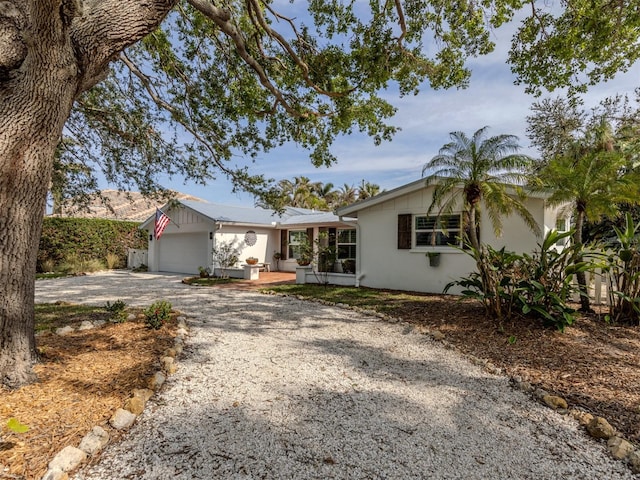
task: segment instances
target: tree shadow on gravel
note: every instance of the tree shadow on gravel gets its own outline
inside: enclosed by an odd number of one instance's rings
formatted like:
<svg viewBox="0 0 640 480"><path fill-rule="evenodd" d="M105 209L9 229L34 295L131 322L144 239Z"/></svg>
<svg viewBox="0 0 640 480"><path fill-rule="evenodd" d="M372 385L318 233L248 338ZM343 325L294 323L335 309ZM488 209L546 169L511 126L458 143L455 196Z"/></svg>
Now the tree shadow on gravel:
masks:
<svg viewBox="0 0 640 480"><path fill-rule="evenodd" d="M99 466L95 467L96 477L85 470L77 479L104 478L115 471L122 479L153 479L164 478L187 479L355 479L516 479L552 478L575 479L633 479L623 465L604 456L593 460L593 451L603 451L595 445L585 447L586 440L568 436L575 430L562 420L549 427L539 409L512 397L488 398L486 394L446 390L432 391L418 389L402 394L376 389L371 390L310 388L306 391L275 390L271 398L260 401L237 401L233 391L219 391L215 402L198 399L174 405L170 393L158 403L152 401L150 411L121 443L113 446ZM465 383L465 379L457 378L451 383ZM487 378L484 382L493 383L495 379Z"/></svg>

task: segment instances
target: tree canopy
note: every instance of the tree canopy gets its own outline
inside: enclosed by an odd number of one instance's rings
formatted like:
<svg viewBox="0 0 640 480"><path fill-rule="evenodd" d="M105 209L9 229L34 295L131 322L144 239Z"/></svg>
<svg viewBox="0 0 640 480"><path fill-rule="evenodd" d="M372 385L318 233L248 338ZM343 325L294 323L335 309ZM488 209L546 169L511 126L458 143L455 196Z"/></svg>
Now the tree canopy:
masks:
<svg viewBox="0 0 640 480"><path fill-rule="evenodd" d="M221 174L229 176L236 186L267 199L277 197L278 185L262 175L252 175L242 158L251 158L291 140L308 149L314 165L328 165L336 160L329 147L336 137L356 129L371 135L375 144L390 139L398 129L389 123L395 109L380 92L387 87L397 88L401 95L417 93L419 88L466 87L471 76L465 60L494 50L490 32L517 16L523 20L513 39L510 61L519 81L531 89L565 87L580 89L580 74L595 82L624 70L636 60L639 47L630 40L637 38L638 15L604 1L598 10L585 0L574 0L552 9L544 1L496 0L479 4L465 0L430 1L360 2L338 0L285 3L190 0L176 3L162 24L139 42L120 52L104 80L78 98L65 128L65 137L56 166L59 196L69 198L88 188L96 190L95 171L100 171L111 184L148 193L163 187L158 180L159 173L184 176L202 184ZM590 39L578 50L571 39Z"/></svg>
<svg viewBox="0 0 640 480"><path fill-rule="evenodd" d="M622 207L626 208L637 203L640 193L639 161L640 147L640 108L625 95L603 100L599 105L587 113L576 99L548 99L532 105L533 114L528 117L528 133L533 143L541 150L543 158L531 176L530 186L548 192L547 203L564 208L566 216L572 215L574 224L573 242L577 245L583 244L583 228L586 221L597 222L604 217L614 218L619 215ZM576 276L581 289L581 308L586 311L590 308L585 273L579 271ZM582 261L581 254L576 261Z"/></svg>

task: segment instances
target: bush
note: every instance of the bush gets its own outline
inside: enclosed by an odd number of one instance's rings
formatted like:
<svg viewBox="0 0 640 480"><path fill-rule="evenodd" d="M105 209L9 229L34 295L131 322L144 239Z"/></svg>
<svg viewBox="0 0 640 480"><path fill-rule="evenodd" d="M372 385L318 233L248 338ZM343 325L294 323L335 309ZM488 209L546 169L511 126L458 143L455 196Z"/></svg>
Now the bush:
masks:
<svg viewBox="0 0 640 480"><path fill-rule="evenodd" d="M500 320L510 319L516 316L530 316L541 319L547 325L551 325L562 331L575 321L575 310L567 304L575 293L579 293L578 286L572 281L576 272L594 269L596 265L585 261L576 262L582 247L573 245L567 246L558 252L555 246L562 239L570 236L572 232L559 233L553 230L546 235L537 252L532 255L509 252L504 249L496 250L486 244L479 253L473 248L465 251L476 260L478 271L460 280L449 283L445 288L445 293L453 286L463 287L462 295L469 298L474 298L483 302L488 314L494 316Z"/></svg>
<svg viewBox="0 0 640 480"><path fill-rule="evenodd" d="M144 311L145 319L145 323L149 328L160 329L164 323L166 321L170 318L170 314L172 306L170 302L163 300L155 302Z"/></svg>
<svg viewBox="0 0 640 480"><path fill-rule="evenodd" d="M112 314L112 321L119 323L125 322L127 318L127 315L125 311L126 303L119 299L110 304L109 300L103 307Z"/></svg>
<svg viewBox="0 0 640 480"><path fill-rule="evenodd" d="M37 268L39 273L45 270L45 265L61 265L67 257L74 254L80 259L105 259L109 253L117 256L119 265L126 265L128 248L146 249L148 245L147 235L138 229L138 223L99 219L66 218L48 217L44 219L39 247Z"/></svg>

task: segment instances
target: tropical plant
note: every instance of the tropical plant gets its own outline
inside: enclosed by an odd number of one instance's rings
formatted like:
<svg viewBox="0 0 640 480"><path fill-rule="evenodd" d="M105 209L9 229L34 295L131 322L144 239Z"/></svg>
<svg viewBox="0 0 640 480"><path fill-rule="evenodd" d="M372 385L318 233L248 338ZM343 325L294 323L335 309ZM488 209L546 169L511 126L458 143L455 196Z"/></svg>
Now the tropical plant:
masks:
<svg viewBox="0 0 640 480"><path fill-rule="evenodd" d="M560 250L555 245L572 233L552 230L544 238L542 242L538 244L539 250L531 254L519 254L507 251L504 247L497 250L488 245L482 245L483 252L474 252L471 246L463 251L477 260L478 270L467 277L449 283L445 288L445 294L453 287L461 288L462 297L477 299L483 303L488 315L497 319L501 322L519 316L532 316L562 331L575 320L575 311L569 304L578 290L573 281L574 275L579 271L593 270L596 264L587 262L575 263L575 257L580 255L581 246L573 245Z"/></svg>
<svg viewBox="0 0 640 480"><path fill-rule="evenodd" d="M582 103L574 98L567 100L560 97L532 104L533 114L527 118L528 124L527 133L533 145L540 149L543 159L531 174L530 187L549 192L548 204L552 206L563 206L564 216L572 214L575 229L573 243L583 243L586 223L596 224L607 218L615 224L622 210L632 211L637 204L640 193L637 168L639 163L640 141L637 134L640 111L638 99L633 104L627 96L617 96L601 101L599 105L588 112L582 108ZM579 272L577 279L583 293L581 297L581 310L589 311L590 307L585 275Z"/></svg>
<svg viewBox="0 0 640 480"><path fill-rule="evenodd" d="M211 269L208 267L199 266L198 269L200 278L209 278L209 277L211 274Z"/></svg>
<svg viewBox="0 0 640 480"><path fill-rule="evenodd" d="M382 192L379 185L368 182L363 179L360 184L358 188L358 200L363 200L372 197Z"/></svg>
<svg viewBox="0 0 640 480"><path fill-rule="evenodd" d="M606 275L608 287L607 291L610 310L607 320L614 322L620 322L639 323L640 319L640 242L639 238L640 223L635 224L630 213L626 213L626 225L624 229L613 227L618 240L612 245L613 251L608 257L603 271Z"/></svg>
<svg viewBox="0 0 640 480"><path fill-rule="evenodd" d="M481 254L481 249L478 234L481 207L484 207L497 235L502 233L502 217L516 212L531 230L539 234L540 228L523 202L526 197L525 191L520 186L526 178L526 173L532 162L529 156L517 153L519 149L518 138L512 135L500 135L487 138L487 125L475 132L471 138L459 131L449 134L452 141L441 148L438 154L423 166L422 172L427 186L433 185L433 196L427 214L437 211L438 216L451 214L456 208L460 208L459 197L462 192L465 226L464 230L470 244L476 253Z"/></svg>

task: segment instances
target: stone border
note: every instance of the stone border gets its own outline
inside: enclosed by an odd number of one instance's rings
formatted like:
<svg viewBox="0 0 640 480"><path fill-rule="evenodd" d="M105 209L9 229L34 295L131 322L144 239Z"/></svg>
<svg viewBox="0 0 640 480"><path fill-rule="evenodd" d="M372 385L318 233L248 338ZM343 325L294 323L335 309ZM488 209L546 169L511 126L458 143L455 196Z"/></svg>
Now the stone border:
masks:
<svg viewBox="0 0 640 480"><path fill-rule="evenodd" d="M147 382L147 388L133 390L130 398L127 399L123 407L116 410L109 421L110 426L116 430L125 430L131 427L139 415L143 412L147 402L163 385L168 375L175 373L177 369L176 360L182 352L188 332L188 328L185 316L177 316L177 323L178 327L174 341L174 346L166 350L160 360L161 369L156 372ZM90 457L97 455L109 442L110 438L109 433L100 426L96 426L85 435L77 448L72 446L67 446L55 455L48 465L48 470L40 480L67 480L70 472L77 468ZM83 324L79 330L97 327L101 325L88 326ZM56 333L60 335L70 333L74 328Z"/></svg>
<svg viewBox="0 0 640 480"><path fill-rule="evenodd" d="M446 335L437 329L432 330L423 326L417 326L398 318L372 310L341 303L337 303L315 298L305 297L301 295L281 293L270 290L262 290L263 294L285 297L292 297L303 301L307 301L354 311L365 315L379 318L390 323L401 323L406 324L405 333L415 333L429 336L434 340L440 342L445 348L455 350L473 364L482 367L486 372L496 375L508 376L511 384L516 388L530 395L533 399L563 415L569 415L581 425L590 436L598 440L606 440L608 449L613 458L625 462L634 474L640 473L640 448L626 439L614 429L604 417L595 417L587 412L569 407L565 399L551 394L543 389L535 388L528 382L517 376L508 375L502 368L497 367L489 361L479 358L462 351L456 346L446 340Z"/></svg>

